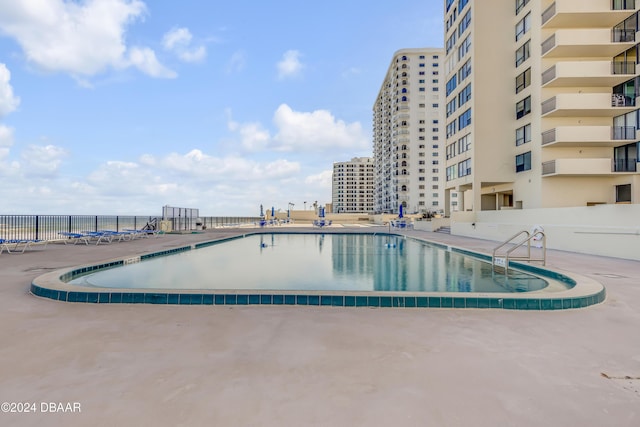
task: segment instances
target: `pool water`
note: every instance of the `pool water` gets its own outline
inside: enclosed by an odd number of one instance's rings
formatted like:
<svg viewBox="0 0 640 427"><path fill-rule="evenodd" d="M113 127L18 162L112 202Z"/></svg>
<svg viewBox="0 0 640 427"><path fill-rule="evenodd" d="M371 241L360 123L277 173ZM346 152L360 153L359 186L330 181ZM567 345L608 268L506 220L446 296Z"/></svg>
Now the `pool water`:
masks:
<svg viewBox="0 0 640 427"><path fill-rule="evenodd" d="M293 291L306 290L379 291L493 293L537 291L549 285L545 280L527 273L510 269L508 277L494 272L489 263L442 249L421 241L394 235L348 234L275 234L252 235L222 242L198 249L108 269L101 270L74 278L68 283L101 288L203 290L270 290Z"/></svg>

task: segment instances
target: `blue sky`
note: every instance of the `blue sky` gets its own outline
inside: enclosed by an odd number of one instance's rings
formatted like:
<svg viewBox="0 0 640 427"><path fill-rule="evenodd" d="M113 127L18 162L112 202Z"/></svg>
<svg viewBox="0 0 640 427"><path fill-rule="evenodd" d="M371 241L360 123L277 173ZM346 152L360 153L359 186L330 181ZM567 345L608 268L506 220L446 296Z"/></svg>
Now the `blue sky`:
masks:
<svg viewBox="0 0 640 427"><path fill-rule="evenodd" d="M394 51L403 48L442 46L442 0L416 0L394 3L365 0L309 2L290 0L220 2L200 0L163 1L155 0L0 0L0 214L159 214L163 205L198 208L205 216L258 215L260 204L285 210L290 201L300 210L305 202L330 203L332 163L372 154L371 109Z"/></svg>

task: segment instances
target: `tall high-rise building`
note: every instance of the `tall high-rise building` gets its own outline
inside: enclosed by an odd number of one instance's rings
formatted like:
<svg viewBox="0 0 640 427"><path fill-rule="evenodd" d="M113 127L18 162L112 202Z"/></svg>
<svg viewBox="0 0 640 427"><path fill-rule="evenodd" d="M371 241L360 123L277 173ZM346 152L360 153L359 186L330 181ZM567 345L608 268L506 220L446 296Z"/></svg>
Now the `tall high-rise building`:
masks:
<svg viewBox="0 0 640 427"><path fill-rule="evenodd" d="M436 48L399 49L393 56L373 108L373 147L375 166L375 189L374 212L379 213L396 213L401 205L408 213L423 213L443 210L443 167L440 153L444 135L443 125L442 63L444 50Z"/></svg>
<svg viewBox="0 0 640 427"><path fill-rule="evenodd" d="M354 158L347 162L337 162L333 164L332 191L332 208L334 213L373 213L374 185L374 163L372 158L368 157Z"/></svg>
<svg viewBox="0 0 640 427"><path fill-rule="evenodd" d="M460 211L584 206L607 203L640 203L639 144L639 113L637 101L640 90L638 59L638 2L631 0L445 0L445 57L444 61L446 142L444 149L446 165L444 206L449 206L455 194Z"/></svg>

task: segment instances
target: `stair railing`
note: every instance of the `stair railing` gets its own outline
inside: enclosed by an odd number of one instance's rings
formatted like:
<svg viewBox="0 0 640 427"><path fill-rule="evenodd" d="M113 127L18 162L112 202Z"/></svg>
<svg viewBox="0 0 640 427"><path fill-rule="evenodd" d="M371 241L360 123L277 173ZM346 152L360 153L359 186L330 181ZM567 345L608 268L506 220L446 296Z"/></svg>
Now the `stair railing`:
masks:
<svg viewBox="0 0 640 427"><path fill-rule="evenodd" d="M541 262L543 266L546 265L546 236L544 232L540 230L535 230L532 234L525 230L524 230L517 233L496 247L494 248L492 256L492 267L494 270L496 266L504 268L506 274L508 274L509 264L510 260L520 260L530 262L534 261ZM542 256L539 258L534 258L531 254L531 242L532 240L541 242ZM526 243L526 255L515 256L511 254L517 249L525 245ZM499 256L498 251L509 244L513 245L503 254Z"/></svg>

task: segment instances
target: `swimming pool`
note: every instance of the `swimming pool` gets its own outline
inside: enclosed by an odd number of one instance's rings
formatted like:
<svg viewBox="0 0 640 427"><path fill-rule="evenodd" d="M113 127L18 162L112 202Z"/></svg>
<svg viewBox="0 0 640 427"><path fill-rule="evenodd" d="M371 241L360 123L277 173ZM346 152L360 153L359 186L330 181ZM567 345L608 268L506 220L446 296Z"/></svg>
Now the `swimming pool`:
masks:
<svg viewBox="0 0 640 427"><path fill-rule="evenodd" d="M489 308L551 310L583 307L601 302L605 299L604 287L583 277L578 287L574 278L542 268L511 262L509 277L493 272L487 255L394 234L348 233L280 233L254 232L215 241L206 241L193 245L49 273L33 281L31 291L34 295L70 302L230 305L311 305L328 306Z"/></svg>
<svg viewBox="0 0 640 427"><path fill-rule="evenodd" d="M437 292L480 292L484 293L537 291L548 287L548 280L521 271L513 271L507 276L492 271L491 265L483 261L445 250L424 242L395 235L347 234L272 234L247 236L167 257L161 257L85 274L70 280L68 284L103 288L213 290L350 291Z"/></svg>

